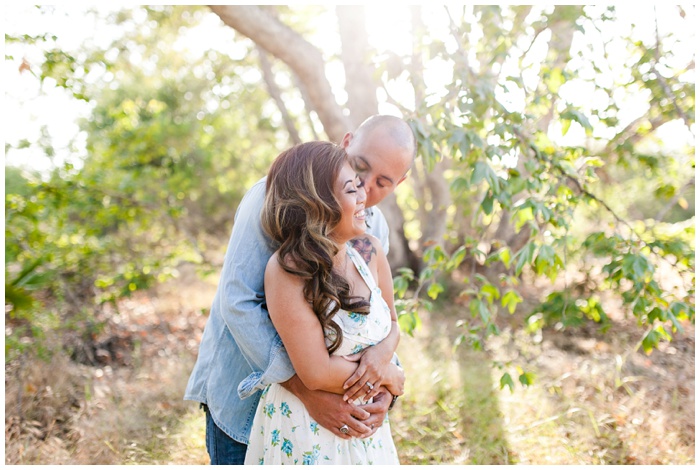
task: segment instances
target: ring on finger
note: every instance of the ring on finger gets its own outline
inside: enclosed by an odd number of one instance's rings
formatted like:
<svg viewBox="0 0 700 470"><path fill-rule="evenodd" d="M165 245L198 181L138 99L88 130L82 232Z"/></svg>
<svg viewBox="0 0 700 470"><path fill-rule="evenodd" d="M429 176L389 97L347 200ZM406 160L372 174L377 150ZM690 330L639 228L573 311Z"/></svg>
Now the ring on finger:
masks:
<svg viewBox="0 0 700 470"><path fill-rule="evenodd" d="M374 387L373 384L368 381L365 385L369 388L370 391L373 390Z"/></svg>
<svg viewBox="0 0 700 470"><path fill-rule="evenodd" d="M349 427L345 424L339 428L340 432L344 434L348 434L349 432Z"/></svg>

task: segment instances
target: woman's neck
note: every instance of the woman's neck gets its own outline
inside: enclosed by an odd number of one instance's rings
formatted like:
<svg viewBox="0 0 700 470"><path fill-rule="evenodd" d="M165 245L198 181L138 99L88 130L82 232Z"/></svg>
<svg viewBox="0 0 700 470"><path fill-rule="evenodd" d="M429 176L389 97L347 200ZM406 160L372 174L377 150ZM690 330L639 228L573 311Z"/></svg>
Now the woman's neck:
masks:
<svg viewBox="0 0 700 470"><path fill-rule="evenodd" d="M345 261L347 256L347 247L346 243L343 243L338 245L338 251L334 257L333 260L333 265L337 267L340 266L344 266Z"/></svg>

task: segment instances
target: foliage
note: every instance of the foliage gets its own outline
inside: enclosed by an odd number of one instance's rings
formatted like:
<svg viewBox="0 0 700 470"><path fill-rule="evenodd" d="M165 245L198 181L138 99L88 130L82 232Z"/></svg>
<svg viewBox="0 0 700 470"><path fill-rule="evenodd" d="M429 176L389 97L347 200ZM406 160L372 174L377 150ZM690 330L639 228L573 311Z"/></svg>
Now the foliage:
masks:
<svg viewBox="0 0 700 470"><path fill-rule="evenodd" d="M648 353L694 318L694 207L688 202L694 193L694 149L662 142L664 128L674 125L693 132L695 103L692 54L684 53L684 37L673 31L640 37L613 6L487 6L430 7L442 20L441 27L430 29L421 23L428 15L413 14L412 50L404 56L376 50L371 61L387 102L401 110L415 131L420 157L408 181L397 190L417 266L396 266L395 290L402 329L410 334L422 324L419 312L453 301L465 306L457 342L483 349L487 336L499 334L499 319L503 312L523 314L525 328L534 333L550 324L570 328L590 322L608 329L611 317L603 298L612 294L645 331L641 344ZM13 352L67 318L93 318L96 307L175 273L178 262L189 261L215 266L211 253L222 251L235 206L247 187L264 174L272 157L289 142L278 110L260 84L257 45L226 28L204 7L155 6L120 10L109 18L120 34L107 46L86 42L77 52L59 47L54 34L9 36L8 45L43 49L43 62L32 70L44 84L52 83L91 105L89 117L80 124L85 140L84 155L54 169L49 176L11 174L6 198L6 300L12 333L6 343ZM301 135L315 135L317 121L291 71L274 62L273 69ZM309 38L324 21L324 8L313 6L264 10ZM550 287L526 309L523 284L546 279ZM501 387L530 384L532 375L523 370L501 377ZM35 142L19 142L52 158L56 151L45 134ZM321 44L330 70L339 61L334 42ZM427 83L428 72L433 65L447 71L440 86ZM203 28L212 36L206 47L189 47ZM692 22L694 12L673 8L683 28ZM632 99L646 106L634 115L625 106Z"/></svg>
<svg viewBox="0 0 700 470"><path fill-rule="evenodd" d="M210 47L194 60L178 48L177 38L201 24L202 10L158 6L152 9L126 10L112 18L124 31L106 50L87 45L80 52L55 49L52 37L37 42L46 50L39 78L69 90L78 99L90 100L92 112L79 126L86 137L85 156L56 167L47 176L6 167L6 305L11 305L8 320L11 334L6 336L6 360L10 360L27 347L40 348L42 333L59 326L82 329L98 320L98 307L177 274L177 265L183 262L205 263L210 268L222 247L210 248L211 241L226 238L234 211L246 188L263 174L278 145L276 132L265 113L259 113L267 97L253 82L251 60L227 61L222 53ZM159 28L140 28L143 21L157 22ZM49 141L42 150L49 155L53 148Z"/></svg>
<svg viewBox="0 0 700 470"><path fill-rule="evenodd" d="M693 148L668 156L661 147L648 154L649 143L619 131L617 101L576 104L563 89L570 82L611 97L623 89L633 94L646 90L652 127L678 119L689 127L694 123L694 84L680 69L661 74L656 71L669 61L666 47L676 40L673 36L649 45L628 39L630 54L624 66L632 71L627 82L604 82L598 75L617 66L593 53L598 43L579 46L578 61L560 59L572 48L572 40L550 41L546 61L540 65L540 81L533 86L526 84L527 52L521 44L533 44L546 29L554 36L560 30L588 31L606 29L616 19L614 7L603 11L579 7L558 7L534 16L531 6L506 8L487 6L474 8L471 22L467 13L451 22L452 41L439 44L425 40L412 52L426 60L438 58L451 64L454 75L444 94L419 103L411 123L418 140L422 164L428 173L439 167L450 193L454 211L448 208L447 235L424 249L424 268L418 273L402 270L394 281L401 311L400 325L409 333L419 324L415 317L424 300L415 294L424 288L433 302L457 274L465 288L459 294L467 306L461 325L465 330L459 342L467 341L478 350L487 336L500 333L495 320L502 310L512 314L523 300L518 291L523 275L548 278L554 288L537 307L526 313L526 326L532 333L548 325L578 326L591 321L609 328L609 319L600 297L602 292L616 292L626 313L631 313L645 330L641 347L648 353L662 340L670 340L683 322L694 322L694 221L686 210L680 225L656 220L626 221L618 212L626 213L625 200L618 198L620 184L603 184L600 178L643 166L645 176L635 181L658 185L656 190L667 202L680 193L694 165ZM568 145L551 140L551 123L560 122L563 137L576 129L585 136L584 144ZM554 287L556 279L573 277L576 271L590 282L575 291L566 281L562 289ZM517 59L520 76L508 75L504 62ZM522 112L507 101L513 96L524 96ZM666 275L670 269L680 288L674 290ZM512 388L514 380L505 374L500 385ZM476 29L485 40L470 42L469 37ZM650 130L641 118L638 133ZM531 381L524 372L519 381L525 385ZM465 216L471 221L468 231L463 230ZM590 228L581 223L584 219L594 221ZM648 199L648 189L639 194Z"/></svg>

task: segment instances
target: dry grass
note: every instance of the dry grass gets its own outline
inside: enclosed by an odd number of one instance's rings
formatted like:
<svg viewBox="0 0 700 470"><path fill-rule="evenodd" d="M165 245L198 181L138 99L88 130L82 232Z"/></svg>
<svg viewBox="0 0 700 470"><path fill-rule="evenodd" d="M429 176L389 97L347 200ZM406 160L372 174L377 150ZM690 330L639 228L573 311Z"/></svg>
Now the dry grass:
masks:
<svg viewBox="0 0 700 470"><path fill-rule="evenodd" d="M635 328L618 324L605 336L590 328L568 331L547 330L539 340L504 326L503 334L488 341L486 352L474 352L461 345L456 351L451 346L457 332L450 314L443 310L439 318L428 319L415 338L403 338L400 347L407 375L406 395L400 400L400 410L392 419L403 463L498 464L695 464L694 339L693 324L672 343L663 345L649 357L633 349L642 332ZM518 376L516 365L536 374L536 383L527 388L518 385L514 392L499 387L500 375L507 370L514 379ZM489 367L493 360L503 364L503 369Z"/></svg>
<svg viewBox="0 0 700 470"><path fill-rule="evenodd" d="M619 318L610 333L603 336L588 328L572 331L546 331L538 341L503 323L503 335L489 339L486 352L473 352L465 346L453 349L459 306L448 306L436 314L424 316L424 325L414 338L403 336L399 351L407 376L406 392L391 415L396 444L403 464L695 464L694 327L690 324L686 333L649 356L633 351L640 332ZM120 323L137 338L129 367L92 367L77 364L60 355L50 363L13 364L6 368L6 464L207 464L203 413L182 397L206 318L200 312L209 306L216 285L212 282L200 282L191 273L150 295L135 297L120 306ZM516 364L536 374L538 381L527 389L518 386L514 392L498 388L500 375L507 370L515 377ZM490 367L494 359L504 364L503 371Z"/></svg>
<svg viewBox="0 0 700 470"><path fill-rule="evenodd" d="M70 361L64 353L54 355L50 363L35 361L20 368L18 363L6 367L6 431L5 464L208 464L204 447L204 415L193 404L182 399L206 318L200 312L211 300L215 285L197 280L193 273L186 273L180 280L147 295L138 295L121 303L116 321L136 340L129 358L131 367L87 366Z"/></svg>

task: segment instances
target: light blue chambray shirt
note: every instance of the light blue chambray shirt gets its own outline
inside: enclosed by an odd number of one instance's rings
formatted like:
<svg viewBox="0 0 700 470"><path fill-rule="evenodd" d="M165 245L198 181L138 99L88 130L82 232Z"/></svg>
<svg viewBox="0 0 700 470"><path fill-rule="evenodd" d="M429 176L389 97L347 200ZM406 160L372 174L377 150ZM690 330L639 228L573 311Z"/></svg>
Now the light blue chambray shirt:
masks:
<svg viewBox="0 0 700 470"><path fill-rule="evenodd" d="M272 383L286 382L295 372L281 340L270 319L265 304L263 284L266 265L276 248L261 226L260 216L264 201L266 179L262 178L247 192L237 209L218 287L203 334L197 359L186 388L184 399L206 404L216 425L234 440L247 444L253 420L262 389ZM368 232L379 239L386 254L389 248L389 227L381 211L376 207L368 210Z"/></svg>

